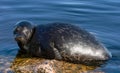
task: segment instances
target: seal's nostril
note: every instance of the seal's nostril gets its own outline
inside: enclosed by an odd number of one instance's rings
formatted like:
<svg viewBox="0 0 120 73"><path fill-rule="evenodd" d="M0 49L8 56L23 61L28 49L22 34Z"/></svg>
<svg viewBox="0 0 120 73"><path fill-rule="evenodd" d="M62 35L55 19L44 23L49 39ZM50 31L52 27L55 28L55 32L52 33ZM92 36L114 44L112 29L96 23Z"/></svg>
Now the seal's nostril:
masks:
<svg viewBox="0 0 120 73"><path fill-rule="evenodd" d="M18 33L16 33L15 35L14 33L15 40L20 40L22 37L22 35Z"/></svg>
<svg viewBox="0 0 120 73"><path fill-rule="evenodd" d="M16 42L17 41L21 41L22 37L20 36L16 36L18 37L15 37Z"/></svg>

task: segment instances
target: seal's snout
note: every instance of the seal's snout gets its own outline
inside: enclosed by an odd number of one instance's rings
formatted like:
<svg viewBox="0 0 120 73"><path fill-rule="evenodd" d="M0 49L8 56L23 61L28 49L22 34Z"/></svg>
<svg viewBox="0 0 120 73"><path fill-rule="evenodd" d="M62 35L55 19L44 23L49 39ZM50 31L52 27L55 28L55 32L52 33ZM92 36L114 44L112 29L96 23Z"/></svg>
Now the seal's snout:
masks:
<svg viewBox="0 0 120 73"><path fill-rule="evenodd" d="M24 35L20 34L16 33L18 34L14 34L14 37L17 42L25 43Z"/></svg>
<svg viewBox="0 0 120 73"><path fill-rule="evenodd" d="M18 36L16 37L15 38L16 41L21 41L22 39L22 37L20 36Z"/></svg>

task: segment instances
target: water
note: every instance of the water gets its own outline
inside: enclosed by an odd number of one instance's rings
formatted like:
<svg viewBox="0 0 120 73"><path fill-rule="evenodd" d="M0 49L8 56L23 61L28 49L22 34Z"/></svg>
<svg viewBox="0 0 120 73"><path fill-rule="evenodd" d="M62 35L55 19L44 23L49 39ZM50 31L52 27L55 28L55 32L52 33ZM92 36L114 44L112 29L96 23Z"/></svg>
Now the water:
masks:
<svg viewBox="0 0 120 73"><path fill-rule="evenodd" d="M120 27L120 0L59 0L61 1L57 0L0 0L0 67L4 69L5 68L9 66L12 61L13 61L15 56L17 53L18 47L16 43L13 38L13 32L14 24L19 21L22 20L28 20L34 23L35 24L40 24L54 22L63 22L75 24L79 25L95 35L112 53L113 56L111 60L108 61L106 65L98 69L99 70L101 70L106 73L120 73L120 44L119 46L120 39L120 35L119 31Z"/></svg>

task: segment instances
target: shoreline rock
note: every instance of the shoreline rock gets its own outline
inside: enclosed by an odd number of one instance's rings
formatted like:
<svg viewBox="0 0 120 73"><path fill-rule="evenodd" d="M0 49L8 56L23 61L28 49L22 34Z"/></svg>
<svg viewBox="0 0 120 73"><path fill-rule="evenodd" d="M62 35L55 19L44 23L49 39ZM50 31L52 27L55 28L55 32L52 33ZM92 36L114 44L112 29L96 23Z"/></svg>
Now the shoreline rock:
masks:
<svg viewBox="0 0 120 73"><path fill-rule="evenodd" d="M39 58L16 58L12 64L11 67L12 71L16 73L81 73L93 70L97 68L98 67L91 66L87 66L79 64L75 64L67 62L55 60L51 60Z"/></svg>

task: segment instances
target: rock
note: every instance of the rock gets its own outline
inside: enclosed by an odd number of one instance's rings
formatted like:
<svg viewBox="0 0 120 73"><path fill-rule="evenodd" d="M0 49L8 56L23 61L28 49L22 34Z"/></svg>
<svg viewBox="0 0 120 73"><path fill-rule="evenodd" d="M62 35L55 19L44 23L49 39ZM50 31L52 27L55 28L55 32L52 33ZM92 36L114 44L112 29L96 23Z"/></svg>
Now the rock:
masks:
<svg viewBox="0 0 120 73"><path fill-rule="evenodd" d="M12 63L11 67L10 67L12 72L10 73L14 72L12 73L82 73L89 72L91 73L92 70L92 73L101 72L103 71L96 71L94 72L95 69L99 67L97 66L88 66L80 64L76 64L64 61L57 60L53 59L48 59L36 57L29 56L29 54L27 54L23 52L22 53L19 49L17 56L16 54L16 57Z"/></svg>
<svg viewBox="0 0 120 73"><path fill-rule="evenodd" d="M86 72L92 70L93 70L97 67L91 66L87 66L79 64L75 64L67 62L55 60L41 59L42 58L37 59L39 58L16 58L13 63L11 67L11 70L12 68L13 72L18 73L75 73Z"/></svg>

